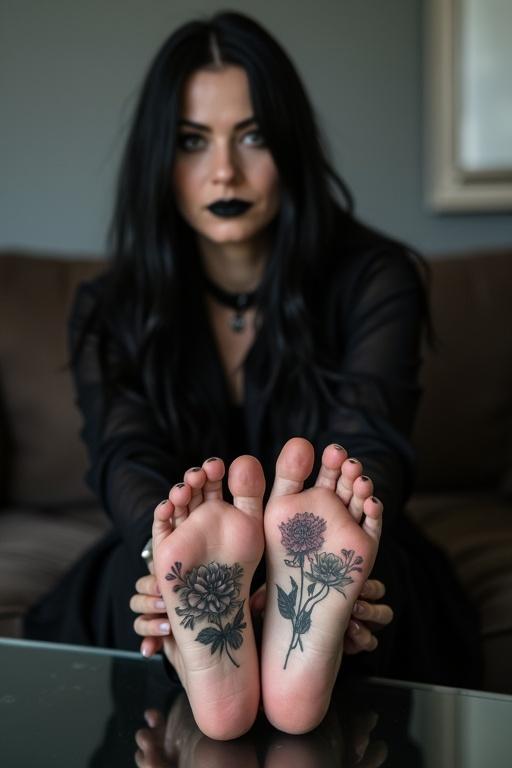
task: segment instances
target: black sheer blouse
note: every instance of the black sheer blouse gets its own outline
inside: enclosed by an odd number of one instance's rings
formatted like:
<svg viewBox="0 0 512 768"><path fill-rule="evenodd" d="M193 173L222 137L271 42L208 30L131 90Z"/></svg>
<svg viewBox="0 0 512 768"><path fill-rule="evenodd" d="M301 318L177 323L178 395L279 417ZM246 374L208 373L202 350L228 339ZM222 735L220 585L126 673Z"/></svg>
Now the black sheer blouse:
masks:
<svg viewBox="0 0 512 768"><path fill-rule="evenodd" d="M423 288L417 267L405 249L368 230L356 225L333 262L314 303L315 325L320 329L322 346L330 349L341 378L335 387L336 405L321 403L321 427L312 438L318 466L323 448L330 442L338 443L363 462L364 470L374 481L375 493L384 503L385 529L396 524L412 484L413 457L409 439L419 395L418 381L424 300ZM100 338L94 324L86 331L84 346L73 368L78 405L83 415L83 436L89 452L90 467L87 478L118 532L137 557L150 534L153 509L191 464L200 464L209 454L191 460L185 449L177 445L173 435L163 432L140 385L115 397L106 410L106 419L100 418L107 403L99 352ZM263 395L259 363L262 340L258 335L244 363L245 399L243 407L230 409L228 447L223 458L229 461L241 452L258 456L266 473L267 493L273 479L275 460L285 440L293 434L273 434L268 413L280 404ZM102 277L79 286L70 320L70 336L72 348L90 318L102 288ZM224 374L214 344L198 341L198 374L217 387ZM109 360L122 364L125 351L109 339Z"/></svg>

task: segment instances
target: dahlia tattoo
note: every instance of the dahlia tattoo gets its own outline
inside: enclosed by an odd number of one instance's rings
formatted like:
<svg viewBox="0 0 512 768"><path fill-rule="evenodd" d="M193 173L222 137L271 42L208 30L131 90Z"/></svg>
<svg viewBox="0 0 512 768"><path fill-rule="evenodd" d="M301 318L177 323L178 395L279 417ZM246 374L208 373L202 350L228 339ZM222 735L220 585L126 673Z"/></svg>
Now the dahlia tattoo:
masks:
<svg viewBox="0 0 512 768"><path fill-rule="evenodd" d="M326 520L305 511L304 513L298 513L292 518L278 525L282 535L281 540L289 555L293 555L293 560L285 559L284 563L290 567L300 568L300 588L294 578L290 577L292 591L288 593L277 584L278 598L278 608L282 617L292 622L292 637L284 664L285 670L291 651L298 647L303 651L301 636L311 628L311 615L314 607L327 597L331 588L342 594L347 599L343 588L355 581L348 574L355 571L362 572L363 557L355 556L354 550L342 549L340 555L318 551L324 543L323 535L326 529ZM304 583L304 576L310 583L307 589L308 596L303 603ZM310 566L310 571L304 569L306 557Z"/></svg>
<svg viewBox="0 0 512 768"><path fill-rule="evenodd" d="M181 606L175 609L176 613L182 617L180 624L187 628L193 630L196 622L205 620L217 626L203 629L195 639L205 645L210 645L212 656L218 649L221 656L224 650L233 664L238 668L239 665L230 654L229 648L236 650L241 647L243 640L242 630L247 626L243 619L243 610L244 600L239 600L240 588L240 580L243 575L243 569L237 562L232 566L212 562L207 565L202 564L182 575L182 562L176 562L165 578L170 581L177 581L172 590L179 594ZM226 618L236 610L236 614L232 622L223 625L221 619Z"/></svg>

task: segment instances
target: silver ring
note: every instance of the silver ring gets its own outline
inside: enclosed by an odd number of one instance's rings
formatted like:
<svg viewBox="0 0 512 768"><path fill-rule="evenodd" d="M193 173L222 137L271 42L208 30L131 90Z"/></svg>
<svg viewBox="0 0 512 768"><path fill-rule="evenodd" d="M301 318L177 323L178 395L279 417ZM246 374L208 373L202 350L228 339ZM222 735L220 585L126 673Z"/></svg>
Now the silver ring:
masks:
<svg viewBox="0 0 512 768"><path fill-rule="evenodd" d="M141 553L141 558L145 561L148 568L150 564L153 560L153 545L152 538L150 538L145 545Z"/></svg>

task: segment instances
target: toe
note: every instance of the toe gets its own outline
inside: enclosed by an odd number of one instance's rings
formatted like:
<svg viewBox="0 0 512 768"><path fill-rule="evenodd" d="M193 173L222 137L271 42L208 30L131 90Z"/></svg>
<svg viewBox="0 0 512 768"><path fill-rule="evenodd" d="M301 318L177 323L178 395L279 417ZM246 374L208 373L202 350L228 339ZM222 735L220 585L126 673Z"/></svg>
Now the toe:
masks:
<svg viewBox="0 0 512 768"><path fill-rule="evenodd" d="M303 488L304 483L311 473L314 461L314 451L313 447L309 441L303 438L291 438L283 447L276 463L276 473L271 496L281 496L300 492Z"/></svg>
<svg viewBox="0 0 512 768"><path fill-rule="evenodd" d="M348 507L353 494L353 486L355 479L362 474L362 465L360 461L354 458L348 458L343 463L341 467L341 474L337 484L336 492L346 506Z"/></svg>
<svg viewBox="0 0 512 768"><path fill-rule="evenodd" d="M191 499L188 505L189 513L190 513L203 502L203 488L207 478L205 471L200 467L192 467L185 472L184 481L191 487Z"/></svg>
<svg viewBox="0 0 512 768"><path fill-rule="evenodd" d="M363 529L377 542L379 541L382 529L383 504L379 499L374 496L370 496L364 501L363 509L365 517L362 526Z"/></svg>
<svg viewBox="0 0 512 768"><path fill-rule="evenodd" d="M245 455L238 458L231 464L228 479L228 486L233 498L233 502L234 506L249 515L262 518L262 513L263 497L265 489L265 480L263 470L259 461L255 458L249 455Z"/></svg>
<svg viewBox="0 0 512 768"><path fill-rule="evenodd" d="M322 462L317 479L315 483L315 487L323 487L335 492L338 479L340 478L341 466L347 457L347 453L343 447L337 444L331 444L325 448L322 457Z"/></svg>
<svg viewBox="0 0 512 768"><path fill-rule="evenodd" d="M219 457L211 457L204 462L202 467L206 475L206 480L203 489L203 496L204 500L222 500L223 496L222 482L225 472L224 462Z"/></svg>
<svg viewBox="0 0 512 768"><path fill-rule="evenodd" d="M172 532L174 506L169 499L165 499L158 504L154 511L154 516L152 532L153 545L157 547L160 541Z"/></svg>
<svg viewBox="0 0 512 768"><path fill-rule="evenodd" d="M369 477L365 475L361 475L354 480L353 487L353 492L352 497L349 503L348 508L354 519L359 523L362 520L364 503L367 498L373 494L373 483Z"/></svg>
<svg viewBox="0 0 512 768"><path fill-rule="evenodd" d="M189 512L188 507L192 494L190 486L186 483L179 483L173 486L169 494L169 500L173 503L174 507L173 523L174 527L178 527L188 516Z"/></svg>

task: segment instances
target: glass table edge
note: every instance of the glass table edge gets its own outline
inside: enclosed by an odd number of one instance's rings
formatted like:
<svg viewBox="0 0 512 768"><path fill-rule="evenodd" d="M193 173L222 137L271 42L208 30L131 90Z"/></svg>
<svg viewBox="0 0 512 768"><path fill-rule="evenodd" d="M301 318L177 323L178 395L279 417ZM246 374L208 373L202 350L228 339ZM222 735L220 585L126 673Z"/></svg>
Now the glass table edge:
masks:
<svg viewBox="0 0 512 768"><path fill-rule="evenodd" d="M510 702L512 701L512 695L509 694L475 689L469 689L432 684L396 679L392 679L374 676L369 676L364 678L365 682L375 685L390 687L414 689L448 695L460 695L469 697L499 700Z"/></svg>
<svg viewBox="0 0 512 768"><path fill-rule="evenodd" d="M44 641L30 640L15 638L0 637L0 646L21 647L43 650L58 650L79 653L84 653L90 655L96 655L144 661L145 662L162 663L162 657L158 654L151 657L145 657L139 652L121 650L104 647L83 646L78 644L56 643Z"/></svg>
<svg viewBox="0 0 512 768"><path fill-rule="evenodd" d="M70 644L31 640L16 638L0 637L0 646L32 648L43 650L57 650L94 655L128 659L161 664L162 660L160 654L150 657L144 657L141 653L103 647L95 647ZM412 689L451 695L458 695L488 699L508 701L512 701L512 696L508 694L493 692L436 685L397 679L392 679L375 676L363 677L364 682L374 685L389 687Z"/></svg>

